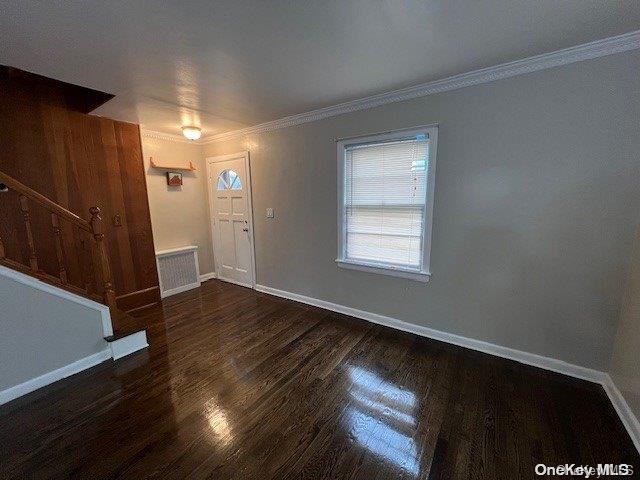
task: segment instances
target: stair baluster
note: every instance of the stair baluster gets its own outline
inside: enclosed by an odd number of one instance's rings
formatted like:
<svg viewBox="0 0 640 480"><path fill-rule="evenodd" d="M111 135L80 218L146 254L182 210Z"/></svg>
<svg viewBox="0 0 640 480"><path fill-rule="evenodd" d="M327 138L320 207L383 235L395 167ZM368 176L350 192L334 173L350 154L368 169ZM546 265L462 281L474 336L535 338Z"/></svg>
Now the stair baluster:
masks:
<svg viewBox="0 0 640 480"><path fill-rule="evenodd" d="M27 242L29 250L29 264L31 269L35 272L39 270L34 240L32 231L29 208L28 200L26 196L20 194L19 198L20 206L24 220L27 237Z"/></svg>
<svg viewBox="0 0 640 480"><path fill-rule="evenodd" d="M60 280L63 284L67 284L67 274L65 266L65 258L60 225L58 215L52 212L51 217L53 231L55 238L55 246L59 269L59 276Z"/></svg>
<svg viewBox="0 0 640 480"><path fill-rule="evenodd" d="M6 257L6 249L0 237L0 263L8 267L33 276L43 281L105 304L109 307L112 319L116 321L128 318L126 314L117 308L109 257L104 232L105 226L100 215L100 207L90 207L91 218L89 222L3 172L0 170L0 182L18 194L20 208L25 227L29 252L29 265ZM58 277L39 269L30 214L30 202L48 211L50 215L58 264ZM61 225L61 219L71 225L80 256L87 255L81 269L83 286L75 285L69 282L65 251ZM85 231L93 237L92 245L85 248ZM102 289L96 287L97 278L102 278ZM96 290L102 290L100 296Z"/></svg>

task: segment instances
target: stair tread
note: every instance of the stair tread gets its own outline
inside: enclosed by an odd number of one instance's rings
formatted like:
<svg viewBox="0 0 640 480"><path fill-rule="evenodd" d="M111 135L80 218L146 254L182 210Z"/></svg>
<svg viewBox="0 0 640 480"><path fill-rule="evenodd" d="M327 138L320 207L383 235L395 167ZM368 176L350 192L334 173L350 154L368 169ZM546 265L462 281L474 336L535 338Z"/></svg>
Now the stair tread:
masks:
<svg viewBox="0 0 640 480"><path fill-rule="evenodd" d="M114 332L114 334L110 336L104 337L103 337L105 341L110 342L112 342L129 336L144 330L138 330L134 331L120 331Z"/></svg>

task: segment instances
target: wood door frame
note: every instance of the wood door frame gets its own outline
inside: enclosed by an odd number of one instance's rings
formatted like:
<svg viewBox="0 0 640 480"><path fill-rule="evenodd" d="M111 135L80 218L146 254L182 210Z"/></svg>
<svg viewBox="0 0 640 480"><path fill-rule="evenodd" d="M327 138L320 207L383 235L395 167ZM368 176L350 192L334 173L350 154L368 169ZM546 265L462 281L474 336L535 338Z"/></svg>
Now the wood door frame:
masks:
<svg viewBox="0 0 640 480"><path fill-rule="evenodd" d="M211 164L238 158L240 157L244 158L245 169L247 177L246 180L246 194L250 234L249 237L250 242L251 272L252 281L248 284L227 279L224 279L224 281L255 289L257 282L256 274L255 243L252 197L251 175L250 168L250 152L247 150L231 154L207 157L205 159L207 174L207 193L209 210L209 221L214 261L214 267L218 275L217 268L215 240L215 227L213 222L214 206L214 198L212 194L213 179L211 177Z"/></svg>

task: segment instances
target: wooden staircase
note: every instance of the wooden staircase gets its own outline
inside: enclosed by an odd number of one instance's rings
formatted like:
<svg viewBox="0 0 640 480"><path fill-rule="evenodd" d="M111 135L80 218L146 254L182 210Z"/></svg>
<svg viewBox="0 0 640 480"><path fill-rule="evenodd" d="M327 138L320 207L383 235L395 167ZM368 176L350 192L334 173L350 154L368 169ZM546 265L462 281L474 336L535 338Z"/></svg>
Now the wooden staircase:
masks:
<svg viewBox="0 0 640 480"><path fill-rule="evenodd" d="M28 257L24 263L18 260L7 258L3 241L0 236L0 264L76 294L104 304L109 308L115 337L126 335L129 328L124 326L133 324L131 317L117 307L107 247L104 236L104 225L98 205L89 209L90 218L86 220L18 181L0 170L0 183L17 194L18 201L16 207L20 210L25 232ZM94 254L90 258L93 270L98 273L101 280L101 288L95 290L88 284L83 286L70 283L67 273L67 259L61 233L61 222L66 222L78 231L87 235L92 239ZM31 218L31 206L43 207L51 216L51 233L54 239L58 270L57 277L40 269ZM0 202L10 200L1 197Z"/></svg>

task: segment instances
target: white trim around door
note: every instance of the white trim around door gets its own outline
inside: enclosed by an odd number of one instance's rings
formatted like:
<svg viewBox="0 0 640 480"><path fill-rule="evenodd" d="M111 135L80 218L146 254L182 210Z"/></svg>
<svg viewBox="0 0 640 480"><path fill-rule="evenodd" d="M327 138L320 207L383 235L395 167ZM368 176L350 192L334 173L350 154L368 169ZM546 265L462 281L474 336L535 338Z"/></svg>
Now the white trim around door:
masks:
<svg viewBox="0 0 640 480"><path fill-rule="evenodd" d="M206 158L207 173L207 192L209 211L209 221L216 273L217 278L232 283L251 288L255 288L256 282L256 274L255 251L254 229L251 182L250 159L249 151L243 151L238 153L209 157ZM246 201L246 225L249 243L250 261L250 268L248 281L244 281L226 276L220 267L221 263L219 248L216 247L217 230L214 219L216 213L215 204L215 199L213 193L217 191L217 176L214 177L213 172L215 171L214 164L227 161L241 159L243 160L246 179L242 178L245 201Z"/></svg>

